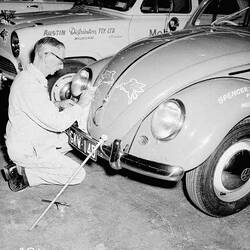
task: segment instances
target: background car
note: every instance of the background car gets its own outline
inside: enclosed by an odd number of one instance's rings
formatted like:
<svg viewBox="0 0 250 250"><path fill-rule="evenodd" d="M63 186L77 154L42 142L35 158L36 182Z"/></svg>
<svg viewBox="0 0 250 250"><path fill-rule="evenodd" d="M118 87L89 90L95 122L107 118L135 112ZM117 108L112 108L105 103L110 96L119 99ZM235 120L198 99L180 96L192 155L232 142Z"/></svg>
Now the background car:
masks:
<svg viewBox="0 0 250 250"><path fill-rule="evenodd" d="M66 57L63 70L53 77L49 78L49 88L52 93L51 97L55 100L68 94L64 90L66 85L70 83L73 73L85 65L105 57L112 55L130 43L144 37L152 36L175 30L182 29L187 21L198 5L198 0L170 0L166 1L150 0L137 0L130 1L126 0L112 1L108 0L100 1L94 1L88 0L78 4L69 10L48 12L28 13L11 16L5 16L0 22L0 55L0 71L2 78L13 79L26 65L32 61L32 50L36 41L45 36L51 36L55 37L64 43L66 47Z"/></svg>
<svg viewBox="0 0 250 250"><path fill-rule="evenodd" d="M0 10L3 14L4 11L12 11L16 13L29 12L48 11L59 10L63 10L72 8L74 4L74 1L53 1L45 0L47 1L39 0L30 1L20 0L0 0Z"/></svg>
<svg viewBox="0 0 250 250"><path fill-rule="evenodd" d="M91 152L102 135L106 135L108 139L98 152L93 152L93 160L98 156L106 159L111 167L117 170L123 168L145 175L169 181L177 182L183 179L189 198L201 210L211 216L220 217L236 213L248 205L250 200L250 40L250 2L243 0L205 0L196 11L184 30L172 34L166 34L142 40L134 43L117 53L114 57L105 59L84 68L74 76L70 90L73 99L78 97L90 85L98 86L95 97L91 107L86 134L82 129L81 123L73 125L68 132L70 144L86 155Z"/></svg>

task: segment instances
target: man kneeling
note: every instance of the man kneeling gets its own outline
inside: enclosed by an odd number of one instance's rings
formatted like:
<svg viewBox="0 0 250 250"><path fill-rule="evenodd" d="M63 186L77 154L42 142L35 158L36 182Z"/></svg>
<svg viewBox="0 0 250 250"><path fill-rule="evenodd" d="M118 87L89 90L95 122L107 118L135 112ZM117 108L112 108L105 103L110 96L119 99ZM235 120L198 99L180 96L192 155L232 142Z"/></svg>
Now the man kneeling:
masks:
<svg viewBox="0 0 250 250"><path fill-rule="evenodd" d="M63 132L79 119L85 119L86 122L91 102L94 95L94 88L89 90L82 96L77 104L71 100L66 100L61 102L57 105L50 100L47 87L48 83L46 77L63 68L63 62L65 54L65 49L64 44L52 37L46 37L41 39L35 44L34 51L35 53L34 62L28 65L26 69L19 73L14 80L11 87L9 99L9 108L8 112L9 118L6 129L6 144L9 157L15 163L4 169L6 179L8 180L9 186L12 191L19 191L28 186L34 186L42 184L65 184L70 177L80 165L64 154L73 148L68 145L67 135ZM84 179L86 170L82 169L70 184L78 184Z"/></svg>

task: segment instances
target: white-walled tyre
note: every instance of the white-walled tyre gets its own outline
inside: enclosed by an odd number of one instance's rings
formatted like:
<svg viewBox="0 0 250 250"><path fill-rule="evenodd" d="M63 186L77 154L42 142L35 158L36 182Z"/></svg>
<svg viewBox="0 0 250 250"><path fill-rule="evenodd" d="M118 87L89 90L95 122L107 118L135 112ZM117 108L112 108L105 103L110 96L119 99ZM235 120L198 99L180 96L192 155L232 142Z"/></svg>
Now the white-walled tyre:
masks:
<svg viewBox="0 0 250 250"><path fill-rule="evenodd" d="M51 100L55 102L56 101L60 101L71 98L71 89L70 89L73 76L83 67L86 65L84 64L73 60L69 60L64 63L64 68L56 73L55 75L48 77L48 89L50 96Z"/></svg>
<svg viewBox="0 0 250 250"><path fill-rule="evenodd" d="M209 215L217 217L221 217L233 214L238 212L250 204L250 120L245 120L233 128L220 144L211 156L200 166L186 173L186 186L188 194L190 198L196 206Z"/></svg>

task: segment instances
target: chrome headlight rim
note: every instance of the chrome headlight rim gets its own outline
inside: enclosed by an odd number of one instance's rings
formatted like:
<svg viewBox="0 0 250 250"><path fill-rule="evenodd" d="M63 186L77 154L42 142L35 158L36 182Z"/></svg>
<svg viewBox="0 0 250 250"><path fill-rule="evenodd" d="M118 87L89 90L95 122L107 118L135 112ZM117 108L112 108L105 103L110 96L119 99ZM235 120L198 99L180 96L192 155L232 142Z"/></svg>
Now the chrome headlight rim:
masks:
<svg viewBox="0 0 250 250"><path fill-rule="evenodd" d="M92 78L92 71L89 67L85 67L81 69L80 68L79 73L80 77L84 78L85 77L84 75L85 71L88 75L88 82L91 82Z"/></svg>
<svg viewBox="0 0 250 250"><path fill-rule="evenodd" d="M85 68L80 69L73 77L71 85L71 92L74 97L77 97L81 95L88 87L91 84L92 80L93 74L91 69L87 67L83 67Z"/></svg>
<svg viewBox="0 0 250 250"><path fill-rule="evenodd" d="M158 105L156 109L153 112L151 120L151 131L154 138L160 141L168 141L174 139L178 134L182 128L185 120L186 114L186 112L184 104L178 99L169 99L165 101L164 101ZM170 124L170 129L165 129L165 133L159 133L159 130L164 131L164 127L160 128L156 126L154 122L158 122L155 120L159 119L159 115L158 113L160 110L165 105L174 105L179 113L179 114L173 127ZM161 117L162 122L164 119ZM165 134L164 136L161 134Z"/></svg>
<svg viewBox="0 0 250 250"><path fill-rule="evenodd" d="M12 52L14 57L17 58L20 54L20 44L18 36L16 32L14 30L11 34L11 46Z"/></svg>

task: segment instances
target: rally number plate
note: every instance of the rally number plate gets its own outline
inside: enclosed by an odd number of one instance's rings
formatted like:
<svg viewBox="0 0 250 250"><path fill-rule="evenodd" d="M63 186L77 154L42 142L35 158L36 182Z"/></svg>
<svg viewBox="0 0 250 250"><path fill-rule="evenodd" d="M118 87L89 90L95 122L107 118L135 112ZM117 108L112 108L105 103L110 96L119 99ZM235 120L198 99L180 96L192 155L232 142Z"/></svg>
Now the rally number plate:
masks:
<svg viewBox="0 0 250 250"><path fill-rule="evenodd" d="M81 132L78 131L73 128L71 128L68 130L69 144L71 145L77 149L84 154L87 155L92 152L95 147L97 143L97 142L94 141L86 135ZM91 159L95 161L97 160L97 151L96 151L92 154Z"/></svg>

